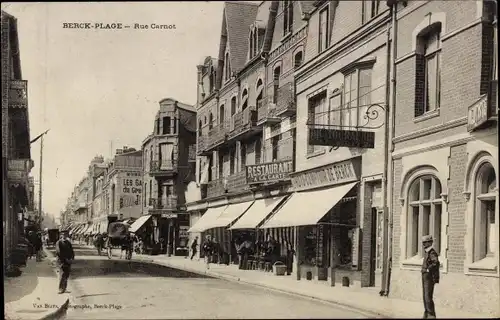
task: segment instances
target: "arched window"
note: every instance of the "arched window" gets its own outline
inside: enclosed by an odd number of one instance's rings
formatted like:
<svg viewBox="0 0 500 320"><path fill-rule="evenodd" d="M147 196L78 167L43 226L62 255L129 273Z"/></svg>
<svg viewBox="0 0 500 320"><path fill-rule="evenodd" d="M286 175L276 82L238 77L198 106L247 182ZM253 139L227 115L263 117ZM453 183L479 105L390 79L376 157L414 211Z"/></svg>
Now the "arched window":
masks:
<svg viewBox="0 0 500 320"><path fill-rule="evenodd" d="M245 88L242 94L242 110L245 110L247 108L248 104L248 90L246 89Z"/></svg>
<svg viewBox="0 0 500 320"><path fill-rule="evenodd" d="M303 60L303 55L302 51L300 51L296 53L294 57L294 68L296 68L300 67L301 64L302 66Z"/></svg>
<svg viewBox="0 0 500 320"><path fill-rule="evenodd" d="M432 235L434 239L433 248L440 254L441 232L442 198L441 195L441 185L438 179L432 175L425 175L415 179L411 184L408 192L407 225L407 245L406 252L407 258L418 257L422 257L423 254L421 242L421 238L426 235Z"/></svg>
<svg viewBox="0 0 500 320"><path fill-rule="evenodd" d="M219 109L219 123L222 124L223 124L223 123L225 119L225 109L224 105L221 105Z"/></svg>
<svg viewBox="0 0 500 320"><path fill-rule="evenodd" d="M254 55L254 35L253 28L250 32L249 39L249 58L252 59Z"/></svg>
<svg viewBox="0 0 500 320"><path fill-rule="evenodd" d="M212 129L213 127L213 116L212 112L210 112L209 119L209 129Z"/></svg>
<svg viewBox="0 0 500 320"><path fill-rule="evenodd" d="M263 83L261 79L259 79L256 86L256 91L257 93L256 104L258 110L262 105L263 97Z"/></svg>
<svg viewBox="0 0 500 320"><path fill-rule="evenodd" d="M214 89L215 85L215 75L214 77L215 72L213 67L214 66L210 67L209 82L209 92L212 93Z"/></svg>
<svg viewBox="0 0 500 320"><path fill-rule="evenodd" d="M200 118L198 125L198 136L200 136L201 138L202 134L202 122Z"/></svg>
<svg viewBox="0 0 500 320"><path fill-rule="evenodd" d="M474 227L473 261L475 262L490 257L495 257L496 245L499 236L496 231L495 217L496 199L496 175L493 167L489 162L485 162L478 170L476 175L474 191L475 192L474 217L473 223Z"/></svg>
<svg viewBox="0 0 500 320"><path fill-rule="evenodd" d="M231 100L231 116L233 116L236 112L236 97L233 97Z"/></svg>
<svg viewBox="0 0 500 320"><path fill-rule="evenodd" d="M441 23L437 23L425 28L417 37L416 74L415 111L415 117L421 116L429 112L439 109L440 101L440 64L441 42Z"/></svg>
<svg viewBox="0 0 500 320"><path fill-rule="evenodd" d="M225 80L229 80L231 76L230 56L229 53L230 52L227 52L225 56Z"/></svg>
<svg viewBox="0 0 500 320"><path fill-rule="evenodd" d="M204 116L204 123L206 126L207 122L207 118L208 117Z"/></svg>
<svg viewBox="0 0 500 320"><path fill-rule="evenodd" d="M279 81L281 73L281 68L280 66L276 66L273 72L273 90L274 88L273 97L273 103L277 103L278 97Z"/></svg>

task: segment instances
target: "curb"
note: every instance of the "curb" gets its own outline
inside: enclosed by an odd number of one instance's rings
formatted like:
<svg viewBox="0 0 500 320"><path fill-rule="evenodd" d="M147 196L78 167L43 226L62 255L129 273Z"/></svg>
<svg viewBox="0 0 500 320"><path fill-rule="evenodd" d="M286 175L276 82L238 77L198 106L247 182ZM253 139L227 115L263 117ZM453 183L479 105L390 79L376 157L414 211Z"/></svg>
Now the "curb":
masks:
<svg viewBox="0 0 500 320"><path fill-rule="evenodd" d="M60 307L46 315L42 318L39 320L52 320L61 319L65 316L69 306L70 298L67 298L66 300ZM44 252L50 260L51 260L55 259L54 255L45 247L42 248ZM53 268L54 273L58 276L58 273L57 273L55 268Z"/></svg>
<svg viewBox="0 0 500 320"><path fill-rule="evenodd" d="M233 282L238 282L253 286L270 290L294 296L303 297L314 300L332 304L349 309L367 316L369 317L388 318L394 318L391 316L371 310L360 308L360 307L332 300L330 300L308 294L290 291L265 284L248 281L236 276L228 275L208 270L203 271L179 266L175 266L167 261L149 260L140 258L144 262L148 262L169 267L174 269L178 269L202 275L211 276L211 277Z"/></svg>

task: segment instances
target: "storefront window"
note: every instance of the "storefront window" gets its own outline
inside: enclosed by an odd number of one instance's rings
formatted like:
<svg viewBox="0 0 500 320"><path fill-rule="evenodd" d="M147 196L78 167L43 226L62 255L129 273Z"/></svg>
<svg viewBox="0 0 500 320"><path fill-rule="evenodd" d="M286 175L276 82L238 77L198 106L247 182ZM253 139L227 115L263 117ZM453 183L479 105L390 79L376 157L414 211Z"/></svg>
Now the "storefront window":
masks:
<svg viewBox="0 0 500 320"><path fill-rule="evenodd" d="M314 266L316 265L317 252L316 250L317 240L316 242L317 230L317 226L307 226L309 227L305 227L305 235L304 252L305 252L304 259L304 264Z"/></svg>
<svg viewBox="0 0 500 320"><path fill-rule="evenodd" d="M478 261L488 257L494 257L495 253L496 243L498 239L498 235L496 234L495 221L496 193L495 189L496 185L496 179L494 169L490 163L484 163L478 171L476 183L476 205L474 219L474 233L475 237L474 244L474 261Z"/></svg>

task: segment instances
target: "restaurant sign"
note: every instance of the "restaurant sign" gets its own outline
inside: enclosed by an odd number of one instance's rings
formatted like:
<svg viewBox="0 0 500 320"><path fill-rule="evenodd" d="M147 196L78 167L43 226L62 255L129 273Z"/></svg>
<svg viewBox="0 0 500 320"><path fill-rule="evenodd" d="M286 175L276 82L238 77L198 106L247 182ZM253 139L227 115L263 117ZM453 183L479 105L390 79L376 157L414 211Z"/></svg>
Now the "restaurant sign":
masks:
<svg viewBox="0 0 500 320"><path fill-rule="evenodd" d="M375 142L375 132L369 131L335 129L315 128L309 128L309 144L312 145L331 146L336 147L363 148L374 148Z"/></svg>
<svg viewBox="0 0 500 320"><path fill-rule="evenodd" d="M161 218L165 218L170 219L177 218L177 214L175 213L162 213L161 216Z"/></svg>
<svg viewBox="0 0 500 320"><path fill-rule="evenodd" d="M290 179L290 173L292 173L294 169L292 160L288 160L284 161L277 161L269 163L260 164L254 165L246 165L246 175L247 183L250 184L262 183L282 180L286 180Z"/></svg>
<svg viewBox="0 0 500 320"><path fill-rule="evenodd" d="M321 167L295 173L291 177L294 191L298 191L307 189L351 182L359 180L360 166L360 162L358 161L348 160Z"/></svg>
<svg viewBox="0 0 500 320"><path fill-rule="evenodd" d="M471 105L468 109L468 115L467 128L469 132L479 128L483 126L489 120L490 116L490 110L488 106L488 102L487 95L483 95L478 101Z"/></svg>
<svg viewBox="0 0 500 320"><path fill-rule="evenodd" d="M27 92L27 80L11 80L10 83L9 94L9 98L8 103L10 108L26 108L28 103Z"/></svg>

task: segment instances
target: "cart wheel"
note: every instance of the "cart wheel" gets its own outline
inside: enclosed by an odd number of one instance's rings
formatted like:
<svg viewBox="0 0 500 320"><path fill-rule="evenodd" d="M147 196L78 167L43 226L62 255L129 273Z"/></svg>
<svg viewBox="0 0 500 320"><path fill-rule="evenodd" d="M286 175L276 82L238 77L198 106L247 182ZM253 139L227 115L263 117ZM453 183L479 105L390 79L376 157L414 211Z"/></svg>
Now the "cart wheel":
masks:
<svg viewBox="0 0 500 320"><path fill-rule="evenodd" d="M110 247L109 246L107 251L108 259L111 259L112 257L112 248Z"/></svg>

